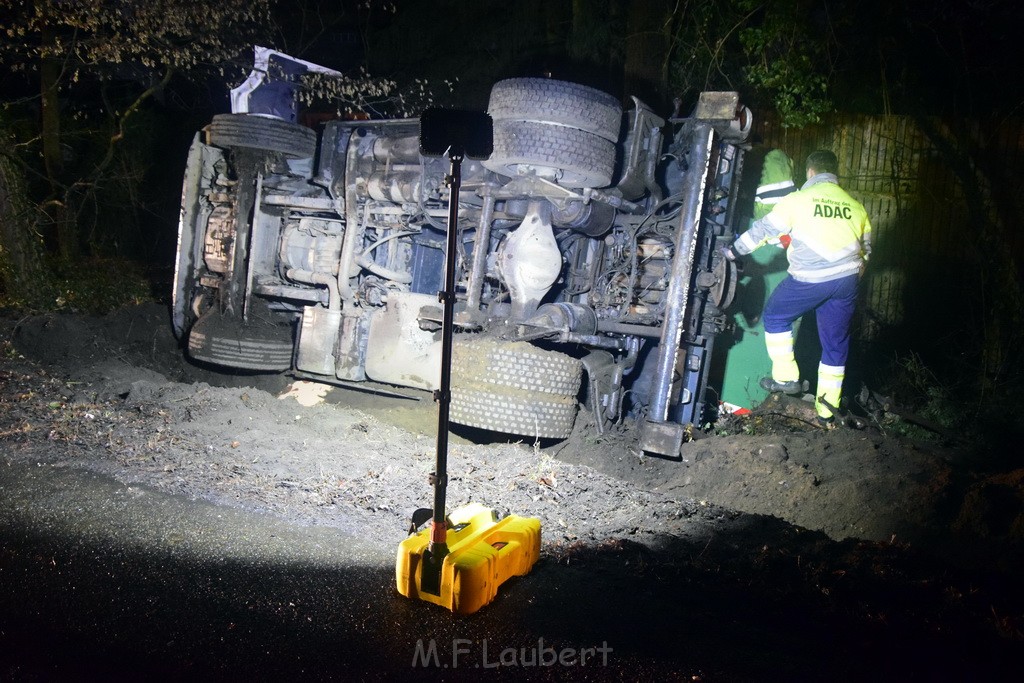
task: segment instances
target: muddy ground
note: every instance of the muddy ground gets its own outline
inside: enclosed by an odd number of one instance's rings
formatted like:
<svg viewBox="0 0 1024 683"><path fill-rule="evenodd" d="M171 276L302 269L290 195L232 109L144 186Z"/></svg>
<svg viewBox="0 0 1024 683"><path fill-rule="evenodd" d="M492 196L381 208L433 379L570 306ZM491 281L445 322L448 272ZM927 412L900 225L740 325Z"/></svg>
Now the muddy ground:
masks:
<svg viewBox="0 0 1024 683"><path fill-rule="evenodd" d="M586 415L579 416L573 436L565 441L509 442L488 433L454 427L450 451L449 507L473 501L516 514L541 518L543 529L542 563L586 562L587 549L618 544L627 555L672 538L691 539L694 525L747 518L746 537L729 541L743 554L730 560L729 548L706 547L721 571L741 575L787 567L785 577L863 623L909 622L924 633L968 634L987 648L1017 647L1024 639L1024 602L1013 578L1024 562L1024 470L1002 465L994 472L992 457L954 439L909 439L897 436L892 422L870 423L862 429L821 430L801 405L771 403L750 417L723 419L714 430L685 445L679 460L646 456L635 449L635 435L626 423L597 436ZM153 303L99 317L64 314L3 320L0 332L0 463L36 463L41 467L79 468L238 510L270 513L290 522L328 527L393 547L404 536L412 509L429 506L431 493L426 480L434 461L436 409L427 395L408 391L405 398L306 384L285 376L222 373L186 362L171 334L166 308Z"/></svg>

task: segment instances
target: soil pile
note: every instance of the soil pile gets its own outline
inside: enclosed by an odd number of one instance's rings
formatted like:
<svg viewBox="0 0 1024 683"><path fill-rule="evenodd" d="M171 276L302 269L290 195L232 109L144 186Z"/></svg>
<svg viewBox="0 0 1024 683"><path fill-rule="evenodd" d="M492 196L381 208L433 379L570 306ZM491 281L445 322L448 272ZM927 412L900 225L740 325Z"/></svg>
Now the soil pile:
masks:
<svg viewBox="0 0 1024 683"><path fill-rule="evenodd" d="M769 404L752 417L723 419L715 431L684 445L680 460L649 457L636 450L636 436L626 423L598 434L582 413L569 440L510 443L484 432L455 427L450 448L449 506L478 501L504 512L541 518L543 529L542 562L561 564L623 586L622 601L639 585L675 585L713 576L726 602L734 589L750 590L797 615L809 610L870 634L869 642L887 642L890 623L919 640L921 663L935 650L935 634L972 643L970 652L1002 651L1024 640L1024 600L1012 579L1021 566L1024 531L1024 476L1021 471L977 472L969 466L978 455L937 442L907 442L879 428L821 430L799 405ZM151 304L101 317L58 315L3 321L0 339L0 463L83 469L243 511L269 513L292 523L327 526L392 549L407 532L412 511L432 501L427 478L434 465L436 410L427 394L388 396L300 383L289 377L219 372L187 362L171 334L166 310Z"/></svg>
<svg viewBox="0 0 1024 683"><path fill-rule="evenodd" d="M187 362L171 333L165 308L154 304L118 311L107 316L51 315L5 322L8 392L20 357L48 374L50 438L55 447L81 451L95 466L191 495L260 506L322 524L382 524L401 527L409 512L429 500L426 478L432 465L437 412L427 393L404 391L406 399L298 382L284 375L228 374ZM1024 471L975 475L966 466L977 456L939 442L915 442L889 435L879 428L822 430L798 406L766 405L755 416L723 419L716 431L684 445L680 461L644 456L628 423L599 435L585 413L579 416L572 437L562 441L504 443L494 434L454 426L451 503L481 498L494 506L538 515L566 541L588 537L595 525L605 532L642 528L663 533L663 519L697 506L719 506L740 512L771 516L833 538L908 543L973 558L980 552L1004 565L1017 559L1024 536ZM45 393L27 376L12 382L28 395ZM297 388L315 393L313 401L301 401Z"/></svg>

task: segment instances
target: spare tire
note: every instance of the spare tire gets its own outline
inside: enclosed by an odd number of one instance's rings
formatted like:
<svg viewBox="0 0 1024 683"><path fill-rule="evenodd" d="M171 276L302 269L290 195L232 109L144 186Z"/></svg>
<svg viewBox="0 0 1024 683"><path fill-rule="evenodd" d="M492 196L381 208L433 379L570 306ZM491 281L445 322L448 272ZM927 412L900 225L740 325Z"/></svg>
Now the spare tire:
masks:
<svg viewBox="0 0 1024 683"><path fill-rule="evenodd" d="M497 82L491 90L488 112L494 121L525 121L543 123L555 123L588 132L615 143L619 137L623 107L613 96L590 87L574 83L540 78L514 78Z"/></svg>
<svg viewBox="0 0 1024 683"><path fill-rule="evenodd" d="M457 384L476 382L557 395L575 397L580 389L583 367L581 361L566 354L542 349L525 342L516 342L485 339L456 340L453 347L452 381Z"/></svg>
<svg viewBox="0 0 1024 683"><path fill-rule="evenodd" d="M577 397L582 377L582 362L559 352L543 350L525 342L507 342L490 339L473 339L454 343L453 352L450 416L453 423L505 433L540 438L567 438L571 433L578 406Z"/></svg>
<svg viewBox="0 0 1024 683"><path fill-rule="evenodd" d="M452 388L450 408L452 423L509 434L538 438L564 439L571 435L578 406L576 398L515 389L484 383L472 383Z"/></svg>
<svg viewBox="0 0 1024 683"><path fill-rule="evenodd" d="M610 186L615 166L615 145L608 140L588 132L558 124L514 121L494 121L494 149L489 159L481 162L486 168L498 174L513 177L526 170L537 170L541 176L550 173L560 185L570 188L592 187L596 188Z"/></svg>
<svg viewBox="0 0 1024 683"><path fill-rule="evenodd" d="M239 148L276 152L292 158L301 159L313 157L316 151L317 139L316 132L309 128L277 119L248 114L222 114L214 116L207 129L207 143L214 146L228 149Z"/></svg>

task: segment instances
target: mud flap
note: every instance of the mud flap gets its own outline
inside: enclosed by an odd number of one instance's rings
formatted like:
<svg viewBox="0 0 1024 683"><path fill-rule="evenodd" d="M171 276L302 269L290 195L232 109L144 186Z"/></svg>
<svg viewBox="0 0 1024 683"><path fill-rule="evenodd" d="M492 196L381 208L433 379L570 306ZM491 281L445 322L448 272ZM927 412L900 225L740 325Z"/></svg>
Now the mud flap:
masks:
<svg viewBox="0 0 1024 683"><path fill-rule="evenodd" d="M643 451L670 457L678 457L687 432L687 426L672 422L658 422L645 420L640 427L640 433L639 446Z"/></svg>

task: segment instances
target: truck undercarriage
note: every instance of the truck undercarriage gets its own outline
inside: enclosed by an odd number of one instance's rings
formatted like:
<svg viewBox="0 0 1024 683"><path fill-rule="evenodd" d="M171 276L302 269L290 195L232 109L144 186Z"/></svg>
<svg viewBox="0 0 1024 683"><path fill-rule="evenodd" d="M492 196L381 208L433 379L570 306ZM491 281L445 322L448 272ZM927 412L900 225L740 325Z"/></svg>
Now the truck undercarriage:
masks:
<svg viewBox="0 0 1024 683"><path fill-rule="evenodd" d="M617 99L579 84L521 77L496 83L487 109L494 122L494 151L488 160L464 162L458 217L455 327L451 405L451 422L509 434L556 439L569 436L579 410L589 411L599 433L618 420L635 419L642 450L674 456L689 431L706 423L718 404L705 396L715 337L723 331L736 280L735 267L717 252L718 245L730 243L749 115L734 93L703 93L692 116L664 121L637 99L625 116ZM446 161L420 155L417 120L328 122L320 134L291 122L250 113L219 114L191 146L184 183L172 321L193 360L244 370L293 373L326 382L382 384L434 391L439 378L441 306L436 296L442 285L447 208Z"/></svg>

